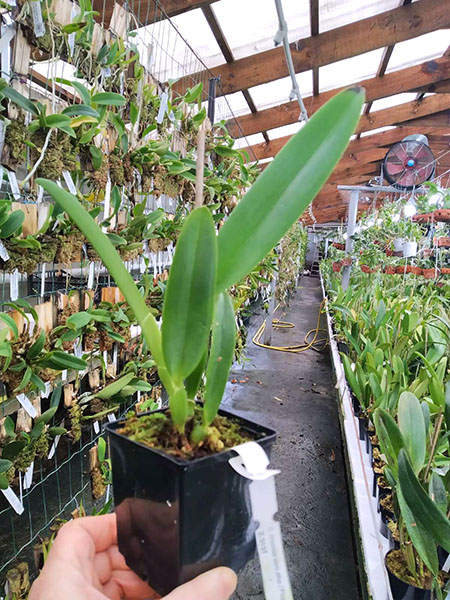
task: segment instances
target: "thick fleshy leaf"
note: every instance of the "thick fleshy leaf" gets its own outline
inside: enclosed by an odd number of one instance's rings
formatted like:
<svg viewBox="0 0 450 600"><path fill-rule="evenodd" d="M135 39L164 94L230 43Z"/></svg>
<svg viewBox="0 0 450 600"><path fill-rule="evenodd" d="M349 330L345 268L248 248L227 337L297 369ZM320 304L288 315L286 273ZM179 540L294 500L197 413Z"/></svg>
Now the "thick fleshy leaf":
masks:
<svg viewBox="0 0 450 600"><path fill-rule="evenodd" d="M398 406L398 421L400 430L413 467L417 475L424 466L426 450L426 433L423 412L419 401L415 395L410 392L403 392L400 396Z"/></svg>
<svg viewBox="0 0 450 600"><path fill-rule="evenodd" d="M210 425L217 413L222 399L233 358L236 339L236 331L234 310L232 301L230 297L227 293L223 292L218 295L213 321L211 349L206 374L206 383L204 407L204 421L205 425Z"/></svg>
<svg viewBox="0 0 450 600"><path fill-rule="evenodd" d="M429 494L431 498L441 510L445 515L447 512L448 503L447 500L447 496L444 482L442 478L436 472L432 472L429 483Z"/></svg>
<svg viewBox="0 0 450 600"><path fill-rule="evenodd" d="M433 539L429 534L426 528L418 521L415 518L404 498L400 486L397 486L397 495L400 511L407 529L408 533L415 548L421 558L433 574L437 574L439 567L436 544Z"/></svg>
<svg viewBox="0 0 450 600"><path fill-rule="evenodd" d="M317 111L301 130L288 142L239 203L221 229L218 237L219 253L217 291L223 291L247 274L277 243L308 206L325 182L342 155L357 124L364 100L364 91L360 88L352 88L337 95Z"/></svg>
<svg viewBox="0 0 450 600"><path fill-rule="evenodd" d="M206 351L199 362L197 366L189 376L185 380L185 386L188 398L190 399L194 399L200 384L206 363L207 355L207 351Z"/></svg>
<svg viewBox="0 0 450 600"><path fill-rule="evenodd" d="M205 351L210 331L214 305L214 293L217 257L217 240L213 221L209 210L205 206L192 211L186 220L177 243L173 263L171 267L164 300L162 328L162 343L165 362L169 372L178 385L196 368Z"/></svg>
<svg viewBox="0 0 450 600"><path fill-rule="evenodd" d="M118 106L122 106L126 103L126 99L120 94L113 92L100 92L92 96L92 102L101 105Z"/></svg>
<svg viewBox="0 0 450 600"><path fill-rule="evenodd" d="M43 349L45 344L46 339L46 335L45 330L41 330L40 334L38 338L33 344L30 348L27 353L27 358L28 360L32 360L38 356Z"/></svg>
<svg viewBox="0 0 450 600"><path fill-rule="evenodd" d="M0 238L7 238L14 234L21 227L25 217L25 213L21 210L17 210L12 212L5 223L1 226L0 231Z"/></svg>
<svg viewBox="0 0 450 600"><path fill-rule="evenodd" d="M387 411L381 408L377 408L374 412L374 422L382 453L385 455L389 465L395 474L397 471L398 455L400 451L404 446L404 442L400 431L395 421Z"/></svg>
<svg viewBox="0 0 450 600"><path fill-rule="evenodd" d="M131 380L135 377L135 374L132 372L121 377L112 383L103 388L102 390L95 394L96 397L101 398L110 398L121 391L125 386L129 384Z"/></svg>
<svg viewBox="0 0 450 600"><path fill-rule="evenodd" d="M403 496L416 521L421 523L436 542L440 545L448 552L450 552L450 522L438 507L431 499L418 480L411 466L405 449L402 449L399 454L398 465L398 478Z"/></svg>

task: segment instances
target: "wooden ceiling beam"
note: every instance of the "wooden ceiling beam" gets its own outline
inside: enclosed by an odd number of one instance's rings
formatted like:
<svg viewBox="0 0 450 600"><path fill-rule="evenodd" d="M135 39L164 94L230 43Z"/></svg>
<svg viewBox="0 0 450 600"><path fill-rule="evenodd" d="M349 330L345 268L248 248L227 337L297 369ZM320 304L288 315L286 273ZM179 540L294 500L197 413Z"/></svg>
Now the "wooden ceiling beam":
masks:
<svg viewBox="0 0 450 600"><path fill-rule="evenodd" d="M204 7L219 0L140 0L137 10L135 7L135 3L131 3L131 8L129 5L129 10L135 15L140 25L147 25L164 20L166 15L170 18L189 11ZM113 13L115 1L111 0L93 0L93 9L100 13L96 18L98 22L102 23L108 27ZM124 0L119 0L119 4L124 5Z"/></svg>
<svg viewBox="0 0 450 600"><path fill-rule="evenodd" d="M366 89L366 102L413 90L420 86L424 86L450 79L450 57L445 57L387 74L382 78L376 77L360 81L356 84ZM292 101L273 107L259 111L255 114L244 115L235 120L228 121L227 126L232 136L237 137L245 136L297 122L299 117L299 108L297 102ZM349 87L343 86L320 94L316 96L304 97L305 106L310 116L321 106L337 93Z"/></svg>
<svg viewBox="0 0 450 600"><path fill-rule="evenodd" d="M441 112L445 109L450 110L450 94L436 94L425 98L420 101L413 101L377 111L361 116L357 127L355 133L359 133L369 131L383 127L399 124L406 126L410 120L415 121L428 115ZM285 136L266 143L262 143L241 149L251 157L255 156L257 160L271 157L276 155L292 136ZM369 136L366 138L360 138L349 143L350 148L357 148L359 143L364 147L369 147L373 145L373 141L369 141ZM396 134L386 132L385 140L384 144L389 144L403 138L395 139ZM421 130L416 130L416 133L421 133Z"/></svg>
<svg viewBox="0 0 450 600"><path fill-rule="evenodd" d="M428 86L424 86L417 88L411 91L421 93L450 93L450 80L445 80Z"/></svg>
<svg viewBox="0 0 450 600"><path fill-rule="evenodd" d="M300 73L380 48L417 37L442 28L450 27L450 11L448 11L448 0L419 0L411 4L381 13L374 16L309 37L290 44L295 73ZM279 47L237 60L230 64L224 64L213 69L214 74L221 77L221 85L218 94L229 94L288 76L288 71L283 48ZM177 85L181 90L191 85L192 79L200 81L205 73L201 72L190 76L187 80L182 79Z"/></svg>
<svg viewBox="0 0 450 600"><path fill-rule="evenodd" d="M426 116L415 119L409 120L408 123L411 126L418 127L420 131L425 127L430 128L441 128L443 127L450 128L450 110L446 110L439 113Z"/></svg>

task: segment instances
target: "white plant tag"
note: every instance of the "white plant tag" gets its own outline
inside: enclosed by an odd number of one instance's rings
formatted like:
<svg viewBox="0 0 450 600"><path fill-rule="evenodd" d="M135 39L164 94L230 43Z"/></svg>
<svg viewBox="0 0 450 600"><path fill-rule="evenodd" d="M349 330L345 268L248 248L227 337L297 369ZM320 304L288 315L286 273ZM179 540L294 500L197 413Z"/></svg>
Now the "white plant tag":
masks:
<svg viewBox="0 0 450 600"><path fill-rule="evenodd" d="M67 376L68 374L67 369L66 369L62 371L61 376L62 381L66 381L67 380Z"/></svg>
<svg viewBox="0 0 450 600"><path fill-rule="evenodd" d="M43 297L45 293L45 288L46 268L46 263L42 263L41 276L41 282L40 297Z"/></svg>
<svg viewBox="0 0 450 600"><path fill-rule="evenodd" d="M29 399L24 393L21 393L16 396L16 398L21 405L31 418L36 418L37 414L37 412L35 408Z"/></svg>
<svg viewBox="0 0 450 600"><path fill-rule="evenodd" d="M1 491L4 495L7 500L17 514L21 515L24 511L24 509L23 505L17 496L11 488L12 487L8 487L8 488L4 490L2 489Z"/></svg>
<svg viewBox="0 0 450 600"><path fill-rule="evenodd" d="M105 350L103 352L103 359L105 366L105 368L108 364L108 352L109 351Z"/></svg>
<svg viewBox="0 0 450 600"><path fill-rule="evenodd" d="M53 443L51 447L48 455L48 459L50 459L54 456L58 445L61 438L61 435L56 435L58 436L55 436ZM61 427L62 427L64 423L64 418L59 425Z"/></svg>
<svg viewBox="0 0 450 600"><path fill-rule="evenodd" d="M95 434L99 434L100 432L100 428L98 420L97 422L96 420L93 424L93 426Z"/></svg>
<svg viewBox="0 0 450 600"><path fill-rule="evenodd" d="M19 276L18 269L15 269L10 275L10 300L13 301L17 300L19 296Z"/></svg>
<svg viewBox="0 0 450 600"><path fill-rule="evenodd" d="M51 384L48 380L46 383L45 381L45 391L41 393L41 397L44 398L48 398L48 397L50 394L52 389Z"/></svg>
<svg viewBox="0 0 450 600"><path fill-rule="evenodd" d="M70 172L68 170L64 170L62 173L66 184L68 189L73 195L77 195L77 191Z"/></svg>
<svg viewBox="0 0 450 600"><path fill-rule="evenodd" d="M38 185L37 194L37 202L38 204L42 202L44 193L44 190L42 186Z"/></svg>
<svg viewBox="0 0 450 600"><path fill-rule="evenodd" d="M93 287L94 281L95 263L93 262L92 261L89 265L89 272L88 276L87 289L92 289Z"/></svg>
<svg viewBox="0 0 450 600"><path fill-rule="evenodd" d="M5 124L4 120L0 120L0 157L1 157L3 150L4 141L5 137ZM3 175L3 168L2 166L1 175L2 177ZM1 176L0 180L0 182L2 178Z"/></svg>
<svg viewBox="0 0 450 600"><path fill-rule="evenodd" d="M253 481L249 486L253 517L259 524L255 534L263 581L264 592L266 600L293 600L289 574L287 570L280 525L273 517L278 510L274 475L280 471L267 469L269 463L269 459L261 446L255 442L249 442L233 448L240 455L229 460L230 465L241 475Z"/></svg>
<svg viewBox="0 0 450 600"><path fill-rule="evenodd" d="M442 568L443 571L448 572L450 571L450 555L449 555L446 560Z"/></svg>
<svg viewBox="0 0 450 600"><path fill-rule="evenodd" d="M109 175L108 173L108 177L105 189L104 206L104 214L103 219L106 220L109 218L110 213L110 209L111 187L111 180ZM107 227L102 227L103 231L106 231Z"/></svg>
<svg viewBox="0 0 450 600"><path fill-rule="evenodd" d="M116 416L113 414L111 413L107 415L108 421L111 423L116 421Z"/></svg>
<svg viewBox="0 0 450 600"><path fill-rule="evenodd" d="M33 23L34 33L37 38L42 37L45 33L45 26L43 20L40 0L32 0L31 3Z"/></svg>
<svg viewBox="0 0 450 600"><path fill-rule="evenodd" d="M106 504L109 500L110 496L110 490L111 486L109 483L106 490L105 502Z"/></svg>
<svg viewBox="0 0 450 600"><path fill-rule="evenodd" d="M139 403L141 399L141 391L138 390L137 393L137 402Z"/></svg>
<svg viewBox="0 0 450 600"><path fill-rule="evenodd" d="M117 366L118 362L118 347L116 342L114 345L113 353L113 357L112 361L114 366Z"/></svg>
<svg viewBox="0 0 450 600"><path fill-rule="evenodd" d="M18 475L19 487L19 498L22 505L23 503L23 491L22 478L22 474L20 471Z"/></svg>
<svg viewBox="0 0 450 600"><path fill-rule="evenodd" d="M68 42L70 54L71 58L72 57L74 53L75 43L75 36L76 36L75 32L68 35ZM72 8L71 15L71 21L76 17L80 10L78 6L74 1Z"/></svg>
<svg viewBox="0 0 450 600"><path fill-rule="evenodd" d="M24 477L23 486L25 490L29 489L31 487L32 483L34 468L34 461L33 461L26 471Z"/></svg>
<svg viewBox="0 0 450 600"><path fill-rule="evenodd" d="M167 92L163 92L160 97L160 105L157 117L157 123L160 124L163 122L164 116L167 110L168 102L168 96Z"/></svg>
<svg viewBox="0 0 450 600"><path fill-rule="evenodd" d="M78 358L82 358L82 353L83 355L81 341L79 337L75 345L74 346L74 355Z"/></svg>
<svg viewBox="0 0 450 600"><path fill-rule="evenodd" d="M21 196L15 172L7 170L8 178L11 189L11 192L15 200L16 199L17 200L21 198Z"/></svg>
<svg viewBox="0 0 450 600"><path fill-rule="evenodd" d="M9 254L2 241L0 239L0 258L4 261L6 261L10 259L10 258Z"/></svg>

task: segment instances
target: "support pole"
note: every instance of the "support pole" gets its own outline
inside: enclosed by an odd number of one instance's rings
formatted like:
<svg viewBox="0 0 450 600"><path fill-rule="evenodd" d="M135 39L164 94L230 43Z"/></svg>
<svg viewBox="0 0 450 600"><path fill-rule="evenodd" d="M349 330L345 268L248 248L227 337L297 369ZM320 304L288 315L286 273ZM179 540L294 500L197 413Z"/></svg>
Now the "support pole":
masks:
<svg viewBox="0 0 450 600"><path fill-rule="evenodd" d="M271 344L272 327L273 321L273 315L275 307L275 297L276 281L276 277L274 276L271 283L271 298L269 303L268 312L264 333L263 342L266 346Z"/></svg>
<svg viewBox="0 0 450 600"><path fill-rule="evenodd" d="M212 77L209 79L208 100L208 104L207 115L211 124L214 125L215 114L216 92L216 88L217 84L220 79L219 77Z"/></svg>
<svg viewBox="0 0 450 600"><path fill-rule="evenodd" d="M353 248L353 237L355 230L357 215L359 196L359 190L352 190L350 198L347 229L347 235L345 251L347 255L351 253ZM343 267L342 286L345 291L348 288L350 279L351 265Z"/></svg>

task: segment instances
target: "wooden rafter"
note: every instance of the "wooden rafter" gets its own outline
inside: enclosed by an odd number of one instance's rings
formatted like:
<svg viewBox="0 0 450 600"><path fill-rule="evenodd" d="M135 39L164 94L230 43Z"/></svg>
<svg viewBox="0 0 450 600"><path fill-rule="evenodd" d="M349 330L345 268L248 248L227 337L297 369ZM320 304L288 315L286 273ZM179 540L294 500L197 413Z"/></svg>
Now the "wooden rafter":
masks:
<svg viewBox="0 0 450 600"><path fill-rule="evenodd" d="M362 115L356 129L356 133L360 133L377 129L382 127L401 124L406 126L410 120L416 121L420 117L424 117L450 109L450 94L436 94L419 101L416 100L385 109L382 109L366 115ZM255 156L258 160L271 157L276 155L292 136L287 136L270 141L269 143L262 143L241 149L251 157ZM360 146L365 146L369 145L367 139ZM388 134L384 137L388 139L396 134ZM350 146L357 147L353 141ZM255 160L252 157L248 160ZM361 140L355 140L356 143Z"/></svg>
<svg viewBox="0 0 450 600"><path fill-rule="evenodd" d="M218 0L140 0L140 2L129 5L129 9L134 14L141 25L145 25L161 21L165 18L165 13L169 17L173 17L188 11L201 8ZM93 6L94 10L100 13L96 20L109 26L115 3L113 0L93 0ZM118 4L125 5L124 0L120 0ZM138 3L138 7L134 6Z"/></svg>
<svg viewBox="0 0 450 600"><path fill-rule="evenodd" d="M442 28L450 27L450 11L448 11L448 0L419 0L409 5L404 6L295 42L290 45L295 72L298 73L329 64L389 45L417 37ZM237 60L230 64L222 65L213 69L214 73L221 77L221 93L225 94L232 93L281 78L286 77L288 73L283 48L276 48ZM183 89L191 83L192 78L202 80L202 72L189 76L188 81L181 80L177 85Z"/></svg>
<svg viewBox="0 0 450 600"><path fill-rule="evenodd" d="M419 86L426 85L450 79L450 58L446 57L430 61L391 73L387 74L382 78L377 77L359 81L357 85L364 87L366 91L366 100L370 101L413 90ZM232 135L236 137L254 134L264 130L275 128L297 122L299 115L298 102L289 102L274 107L259 111L254 115L243 115L237 119L238 125L231 119L227 124ZM320 94L316 97L312 96L304 98L305 105L310 116L334 95L349 86L344 86Z"/></svg>

